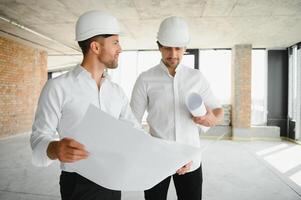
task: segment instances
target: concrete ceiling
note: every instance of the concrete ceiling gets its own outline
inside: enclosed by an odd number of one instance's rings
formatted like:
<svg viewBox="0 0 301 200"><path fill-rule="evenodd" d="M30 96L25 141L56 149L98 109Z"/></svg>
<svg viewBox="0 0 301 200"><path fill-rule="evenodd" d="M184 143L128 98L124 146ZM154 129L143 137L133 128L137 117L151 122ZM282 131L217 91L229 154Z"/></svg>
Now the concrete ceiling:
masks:
<svg viewBox="0 0 301 200"><path fill-rule="evenodd" d="M192 36L189 48L230 48L236 44L252 44L254 48L283 48L294 44L301 41L301 0L50 0L0 0L0 34L8 37L12 37L34 46L47 50L49 55L76 55L80 54L79 48L74 40L74 29L75 23L80 14L88 10L96 9L109 11L119 19L124 34L121 38L121 42L123 49L127 50L131 49L156 49L156 35L160 22L168 16L177 15L184 17L188 22Z"/></svg>

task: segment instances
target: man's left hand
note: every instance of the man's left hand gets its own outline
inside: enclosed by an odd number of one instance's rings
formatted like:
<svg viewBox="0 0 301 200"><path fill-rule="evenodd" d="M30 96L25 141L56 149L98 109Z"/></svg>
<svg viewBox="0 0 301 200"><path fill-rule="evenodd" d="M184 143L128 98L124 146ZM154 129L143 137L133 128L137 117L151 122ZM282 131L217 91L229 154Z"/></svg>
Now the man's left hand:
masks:
<svg viewBox="0 0 301 200"><path fill-rule="evenodd" d="M198 124L208 127L210 127L215 126L218 122L219 119L217 118L213 112L213 110L207 107L206 106L207 112L204 116L197 117L193 117L193 121Z"/></svg>

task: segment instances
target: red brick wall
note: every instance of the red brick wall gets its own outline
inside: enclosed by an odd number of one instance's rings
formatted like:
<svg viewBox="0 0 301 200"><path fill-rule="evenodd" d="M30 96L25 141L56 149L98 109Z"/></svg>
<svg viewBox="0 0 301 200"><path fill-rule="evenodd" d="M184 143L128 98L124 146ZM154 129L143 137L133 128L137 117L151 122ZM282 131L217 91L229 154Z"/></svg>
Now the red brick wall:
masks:
<svg viewBox="0 0 301 200"><path fill-rule="evenodd" d="M0 112L0 137L3 137L16 134L30 131L33 121L34 113L39 95L42 88L47 79L47 53L43 51L21 44L6 38L0 37Z"/></svg>
<svg viewBox="0 0 301 200"><path fill-rule="evenodd" d="M250 128L251 124L251 61L252 45L235 45L232 49L232 128Z"/></svg>

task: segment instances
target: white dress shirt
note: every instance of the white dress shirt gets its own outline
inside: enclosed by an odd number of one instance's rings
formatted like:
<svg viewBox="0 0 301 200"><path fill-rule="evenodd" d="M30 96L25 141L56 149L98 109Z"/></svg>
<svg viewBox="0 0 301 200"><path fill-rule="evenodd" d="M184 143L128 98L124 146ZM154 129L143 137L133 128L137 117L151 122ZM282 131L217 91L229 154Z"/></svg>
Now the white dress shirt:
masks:
<svg viewBox="0 0 301 200"><path fill-rule="evenodd" d="M140 126L132 112L127 98L122 89L116 84L110 81L106 75L103 79L99 90L95 81L87 70L78 65L75 69L54 79L48 80L43 89L40 96L32 129L32 132L30 140L33 153L33 163L38 166L48 166L52 161L47 155L47 147L51 141L59 140L61 135L76 126L84 116L84 115L90 103L94 105L103 111L118 119L124 120L131 123L135 127L140 128ZM62 170L66 170L63 163L61 165Z"/></svg>
<svg viewBox="0 0 301 200"><path fill-rule="evenodd" d="M176 73L174 77L170 75L168 69L161 60L160 64L152 68L145 72L141 73L136 82L132 93L131 106L133 112L140 123L146 109L148 112L147 121L150 127L150 134L155 137L175 141L200 148L200 142L199 133L197 125L193 122L192 117L186 106L185 101L186 96L192 92L200 94L205 104L212 109L220 107L220 104L213 94L207 81L199 70L193 69L180 65L176 69ZM193 164L190 172L196 169L200 166L201 158L197 160L193 160Z"/></svg>

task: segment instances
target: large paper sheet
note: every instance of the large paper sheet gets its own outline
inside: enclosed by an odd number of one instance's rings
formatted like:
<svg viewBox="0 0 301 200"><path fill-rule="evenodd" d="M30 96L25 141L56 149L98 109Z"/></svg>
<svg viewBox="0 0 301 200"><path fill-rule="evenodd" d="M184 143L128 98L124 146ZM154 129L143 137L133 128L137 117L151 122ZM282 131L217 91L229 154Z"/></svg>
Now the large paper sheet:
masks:
<svg viewBox="0 0 301 200"><path fill-rule="evenodd" d="M73 138L85 145L90 154L88 158L77 162L65 165L66 170L71 170L76 172L96 183L102 186L113 190L132 191L139 191L148 189L154 186L167 177L175 173L180 168L195 158L201 156L201 149L170 141L159 139L151 136L147 133L141 130L133 128L129 123L115 119L94 106L90 105L85 116L80 124L70 132L74 134L68 136Z"/></svg>

